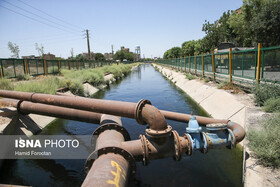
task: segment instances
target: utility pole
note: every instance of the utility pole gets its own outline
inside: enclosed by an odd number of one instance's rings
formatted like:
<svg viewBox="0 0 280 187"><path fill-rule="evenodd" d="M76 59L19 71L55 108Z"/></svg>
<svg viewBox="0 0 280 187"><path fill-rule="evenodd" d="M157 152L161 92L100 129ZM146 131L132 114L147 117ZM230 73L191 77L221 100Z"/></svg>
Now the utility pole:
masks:
<svg viewBox="0 0 280 187"><path fill-rule="evenodd" d="M86 30L87 41L88 49L89 62L89 66L91 66L91 54L90 49L89 36L88 30ZM93 65L95 69L95 63L93 60Z"/></svg>
<svg viewBox="0 0 280 187"><path fill-rule="evenodd" d="M111 45L112 51L112 60L114 60L114 54L113 45Z"/></svg>

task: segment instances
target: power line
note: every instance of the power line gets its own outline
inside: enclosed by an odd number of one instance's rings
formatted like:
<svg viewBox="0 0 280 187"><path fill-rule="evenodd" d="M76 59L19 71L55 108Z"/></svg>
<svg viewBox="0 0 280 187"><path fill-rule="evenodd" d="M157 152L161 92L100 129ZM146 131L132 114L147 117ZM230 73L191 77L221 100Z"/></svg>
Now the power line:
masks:
<svg viewBox="0 0 280 187"><path fill-rule="evenodd" d="M20 2L26 5L27 6L28 6L44 14L57 20L65 24L72 26L72 27L82 29L81 27L74 25L63 20L53 16L41 10L26 3L20 0L17 0Z"/></svg>
<svg viewBox="0 0 280 187"><path fill-rule="evenodd" d="M23 11L33 15L49 22L56 25L61 26L59 27L64 27L64 28L69 29L69 28L70 27L66 27L65 26L58 23L52 21L37 14L31 12L25 9L11 3L5 0L1 0L11 5L12 6L17 8ZM70 29L74 30L73 29L73 28L70 28ZM76 32L80 32L78 31L76 30ZM69 31L72 32L71 30Z"/></svg>
<svg viewBox="0 0 280 187"><path fill-rule="evenodd" d="M65 32L70 32L68 31L55 26L49 24L36 19L23 14L10 9L4 6L0 5L0 7L1 7L17 14L32 20L48 26L61 30Z"/></svg>

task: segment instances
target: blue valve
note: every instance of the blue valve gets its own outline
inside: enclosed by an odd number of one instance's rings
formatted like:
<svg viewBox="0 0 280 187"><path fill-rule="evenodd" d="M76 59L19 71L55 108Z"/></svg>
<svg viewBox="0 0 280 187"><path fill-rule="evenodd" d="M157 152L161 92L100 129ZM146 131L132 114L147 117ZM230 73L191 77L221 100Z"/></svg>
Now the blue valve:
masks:
<svg viewBox="0 0 280 187"><path fill-rule="evenodd" d="M197 121L195 116L191 116L190 120L189 121L187 129L186 127L187 136L188 134L190 141L191 139L192 152L196 150L200 150L201 152L206 153L207 151L207 141L205 133L202 132L202 128L199 125Z"/></svg>

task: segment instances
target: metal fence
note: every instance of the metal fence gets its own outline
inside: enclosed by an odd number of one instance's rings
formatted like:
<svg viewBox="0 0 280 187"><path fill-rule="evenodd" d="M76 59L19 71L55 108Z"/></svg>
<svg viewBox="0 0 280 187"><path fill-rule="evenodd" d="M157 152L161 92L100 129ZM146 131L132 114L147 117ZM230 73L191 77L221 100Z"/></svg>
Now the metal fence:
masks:
<svg viewBox="0 0 280 187"><path fill-rule="evenodd" d="M256 81L258 82L263 80L276 82L280 83L280 46L264 48L259 44L257 49L237 51L233 51L229 48L229 52L217 53L205 54L190 56L183 57L171 59L161 59L156 62L162 64L175 68L179 71L187 72L195 74L209 77L214 80L216 79L220 79L232 82L244 84L245 83L251 84Z"/></svg>
<svg viewBox="0 0 280 187"><path fill-rule="evenodd" d="M101 67L105 65L111 65L116 62L110 61L87 61L65 60L55 60L33 59L6 59L0 58L0 77L7 78L17 78L28 74L32 76L55 74L59 73L61 69L74 70L89 69L87 68ZM128 61L127 62L123 62L124 64L128 64L133 62Z"/></svg>

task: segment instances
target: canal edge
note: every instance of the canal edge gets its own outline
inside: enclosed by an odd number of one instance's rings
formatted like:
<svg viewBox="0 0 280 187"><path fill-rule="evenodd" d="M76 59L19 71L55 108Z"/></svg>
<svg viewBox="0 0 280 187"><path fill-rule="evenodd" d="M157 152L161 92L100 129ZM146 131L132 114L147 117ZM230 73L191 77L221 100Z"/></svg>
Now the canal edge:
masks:
<svg viewBox="0 0 280 187"><path fill-rule="evenodd" d="M210 86L196 79L188 80L183 71L182 73L178 71L156 64L152 64L164 77L168 79L174 84L178 87L191 98L213 118L224 119L228 119L238 123L247 131L248 126L249 122L249 118L253 116L251 112L256 112L260 117L264 113L259 107L255 107L253 103L252 96L245 94L246 97L241 99L232 94L225 90L221 90L214 86ZM262 166L258 164L257 160L251 157L251 152L247 146L248 142L246 138L243 141L239 143L243 152L242 167L242 180L243 186L247 187L260 186L266 186L268 180L265 175L265 174L260 171L267 169ZM244 102L244 99L251 102Z"/></svg>

